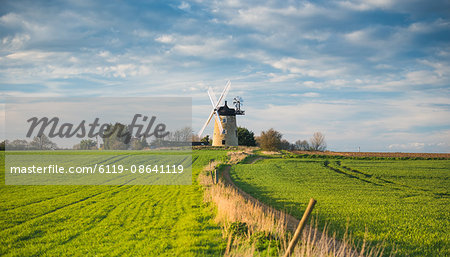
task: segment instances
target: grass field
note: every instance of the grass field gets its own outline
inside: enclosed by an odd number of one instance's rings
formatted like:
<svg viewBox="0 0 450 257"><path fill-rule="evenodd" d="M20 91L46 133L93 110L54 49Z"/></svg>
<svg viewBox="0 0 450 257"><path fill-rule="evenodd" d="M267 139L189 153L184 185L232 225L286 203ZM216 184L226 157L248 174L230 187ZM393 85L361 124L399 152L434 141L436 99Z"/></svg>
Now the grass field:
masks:
<svg viewBox="0 0 450 257"><path fill-rule="evenodd" d="M211 159L226 160L226 151L212 150L193 151L193 185L149 186L0 186L0 256L63 255L91 255L106 256L115 255L216 256L224 254L226 245L221 228L213 222L216 208L203 202L203 191L196 179L200 171ZM327 222L331 231L336 231L342 235L347 226L353 238L362 241L367 227L367 241L374 243L385 241L387 253L395 246L399 256L450 256L448 237L450 205L448 191L450 184L450 160L384 160L330 159L327 168L323 158L269 158L250 164L239 164L232 167L231 176L238 186L265 202L300 218L310 196L319 200L315 211L322 225ZM130 163L152 154L144 152L123 152ZM100 152L88 152L100 159L105 158ZM4 180L4 166L1 165L0 179ZM104 163L113 163L118 159L106 158ZM5 157L2 152L0 159L2 165ZM71 154L86 154L86 152L71 152Z"/></svg>
<svg viewBox="0 0 450 257"><path fill-rule="evenodd" d="M212 221L215 208L203 202L203 191L196 178L203 166L207 165L210 159L226 159L226 151L193 151L193 184L184 186L171 185L167 186L12 186L0 185L0 256L36 256L40 255L55 256L67 255L110 256L120 255L137 256L161 255L170 256L212 256L223 255L226 245L222 237L221 228ZM0 155L2 181L4 181L4 153Z"/></svg>
<svg viewBox="0 0 450 257"><path fill-rule="evenodd" d="M354 160L350 159L330 160L327 168L324 164L325 159L314 158L294 159L269 158L251 164L240 164L233 167L231 172L232 178L238 186L266 203L288 212L300 218L310 197L317 199L318 203L314 212L322 225L326 222L331 230L343 235L347 226L353 238L361 242L365 236L372 245L385 241L386 253L390 253L394 246L397 250L397 256L450 256L450 243L448 235L450 228L450 201L448 191L450 187L450 160Z"/></svg>

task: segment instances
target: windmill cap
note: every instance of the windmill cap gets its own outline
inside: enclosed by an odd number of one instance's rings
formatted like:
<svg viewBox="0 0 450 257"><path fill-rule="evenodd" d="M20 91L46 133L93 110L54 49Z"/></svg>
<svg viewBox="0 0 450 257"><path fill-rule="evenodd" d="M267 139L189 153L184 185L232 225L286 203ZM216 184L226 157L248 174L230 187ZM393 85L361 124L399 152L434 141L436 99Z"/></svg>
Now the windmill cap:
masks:
<svg viewBox="0 0 450 257"><path fill-rule="evenodd" d="M227 101L225 101L224 104L224 106L221 106L217 111L219 115L226 116L235 116L236 114L236 113L235 109L231 108L230 109L227 105Z"/></svg>

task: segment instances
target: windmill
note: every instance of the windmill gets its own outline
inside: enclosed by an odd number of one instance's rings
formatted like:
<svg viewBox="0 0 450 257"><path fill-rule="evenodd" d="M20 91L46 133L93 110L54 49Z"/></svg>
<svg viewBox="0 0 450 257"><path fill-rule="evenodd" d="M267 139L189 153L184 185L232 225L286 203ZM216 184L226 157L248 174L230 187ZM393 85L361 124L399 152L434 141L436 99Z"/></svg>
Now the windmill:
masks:
<svg viewBox="0 0 450 257"><path fill-rule="evenodd" d="M227 101L224 101L224 105L219 107L219 106L226 96L229 90L231 85L231 81L228 81L218 100L216 98L215 94L211 88L208 89L208 93L212 106L212 108L209 116L205 123L197 135L200 137L211 120L213 116L215 116L214 129L213 142L213 146L238 146L237 128L236 119L236 115L244 115L244 111L240 109L241 103L243 102L242 98L238 97L234 98L233 104L236 106L236 109L230 108L227 105Z"/></svg>

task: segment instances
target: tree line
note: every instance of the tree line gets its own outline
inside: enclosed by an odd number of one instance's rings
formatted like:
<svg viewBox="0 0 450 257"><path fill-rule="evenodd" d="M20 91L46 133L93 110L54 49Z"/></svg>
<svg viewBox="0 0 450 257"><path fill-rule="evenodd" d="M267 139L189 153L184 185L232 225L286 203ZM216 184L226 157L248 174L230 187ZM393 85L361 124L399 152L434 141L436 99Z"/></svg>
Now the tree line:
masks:
<svg viewBox="0 0 450 257"><path fill-rule="evenodd" d="M164 138L156 138L151 141L143 136L139 138L133 137L128 126L120 123L116 123L113 125L111 124L103 133L110 136L105 137L101 137L96 140L90 139L83 139L72 147L75 150L96 150L100 149L107 150L138 150L147 149L151 147L174 147L190 145L192 130L189 126L169 133ZM31 141L21 139L11 140L13 141L6 140L0 143L0 150L55 150L60 148L45 135L44 135L34 137ZM100 139L101 143L97 141Z"/></svg>
<svg viewBox="0 0 450 257"><path fill-rule="evenodd" d="M266 131L262 131L260 136L255 137L253 132L243 127L238 127L238 139L239 145L248 146L258 146L262 149L271 151L280 150L289 150L312 151L325 151L327 147L324 135L320 132L315 132L312 137L308 140L298 140L294 143L291 143L285 139L284 140L281 133L272 128Z"/></svg>
<svg viewBox="0 0 450 257"><path fill-rule="evenodd" d="M165 137L148 142L145 137L137 138L132 137L126 125L117 123L110 126L106 132L111 131L112 135L106 138L102 138L103 143L101 144L91 139L84 139L72 147L76 150L95 150L99 149L110 150L138 150L147 149L153 147L165 147L178 146L177 143L188 143L191 141L201 141L207 144L212 144L212 140L208 135L201 139L196 138L192 133L192 129L189 127L183 128L170 133ZM315 132L309 140L297 140L294 144L284 139L281 133L272 128L266 131L262 131L260 135L256 136L253 132L244 127L238 127L237 131L238 137L238 144L242 146L258 146L263 150L273 151L280 150L317 151L325 151L327 146L324 135L320 132ZM30 141L17 139L10 142L7 140L0 143L0 150L4 150L6 146L8 150L47 150L58 149L58 146L46 136L35 137Z"/></svg>
<svg viewBox="0 0 450 257"><path fill-rule="evenodd" d="M19 139L18 139L11 141L6 140L1 143L0 148L0 149L5 150L6 147L8 151L9 150L53 150L58 149L56 143L52 142L47 136L43 135L41 136L37 136L35 137L30 141Z"/></svg>

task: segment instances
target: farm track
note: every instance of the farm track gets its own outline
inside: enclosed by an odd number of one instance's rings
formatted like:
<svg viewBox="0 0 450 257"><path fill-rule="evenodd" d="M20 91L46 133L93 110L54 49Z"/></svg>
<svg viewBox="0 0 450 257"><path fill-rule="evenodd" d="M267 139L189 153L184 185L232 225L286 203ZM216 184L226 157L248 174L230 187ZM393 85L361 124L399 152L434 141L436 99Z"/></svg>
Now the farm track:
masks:
<svg viewBox="0 0 450 257"><path fill-rule="evenodd" d="M244 191L235 184L232 179L230 174L231 166L227 165L222 171L221 176L224 180L225 184L226 184L236 189L244 198L253 203L263 207L267 212L272 212L276 214L276 216L281 217L285 216L285 220L287 228L291 231L295 231L300 221L293 216L286 213L282 214L282 212L262 202L256 198ZM264 159L264 157L257 157L253 158L245 164L252 164L260 160Z"/></svg>
<svg viewBox="0 0 450 257"><path fill-rule="evenodd" d="M232 179L230 173L231 165L226 165L222 170L220 176L224 184L233 187L244 199L255 205L262 207L265 213L271 213L275 214L274 217L278 217L280 219L281 223L285 224L285 228L293 233L296 230L300 221L295 217L285 212L283 212L269 205L264 203L243 190L236 185ZM327 241L329 245L325 248L329 247L328 250L332 252L333 250L339 249L343 249L347 246L347 252L348 256L360 256L358 252L354 249L348 246L348 243L339 240L334 237L330 237L322 231L308 225L304 228L304 234L306 230L314 234L314 240L317 238L321 238L321 240ZM253 157L244 160L243 164L252 164L263 159L267 159L268 158L259 156L257 157ZM307 240L312 240L309 236ZM317 246L320 247L325 247L323 246Z"/></svg>

